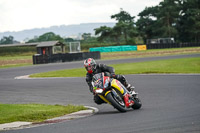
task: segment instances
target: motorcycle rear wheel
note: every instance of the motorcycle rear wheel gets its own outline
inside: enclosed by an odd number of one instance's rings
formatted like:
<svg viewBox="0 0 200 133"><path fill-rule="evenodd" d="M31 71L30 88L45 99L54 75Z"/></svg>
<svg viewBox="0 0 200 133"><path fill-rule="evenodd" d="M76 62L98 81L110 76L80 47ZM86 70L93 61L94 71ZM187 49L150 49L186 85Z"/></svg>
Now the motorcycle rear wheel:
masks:
<svg viewBox="0 0 200 133"><path fill-rule="evenodd" d="M118 111L122 112L126 112L127 111L125 105L124 103L124 105L120 104L120 102L116 99L118 98L113 98L116 96L111 94L113 93L109 93L108 95L107 93L106 99L111 103L113 107L117 109Z"/></svg>

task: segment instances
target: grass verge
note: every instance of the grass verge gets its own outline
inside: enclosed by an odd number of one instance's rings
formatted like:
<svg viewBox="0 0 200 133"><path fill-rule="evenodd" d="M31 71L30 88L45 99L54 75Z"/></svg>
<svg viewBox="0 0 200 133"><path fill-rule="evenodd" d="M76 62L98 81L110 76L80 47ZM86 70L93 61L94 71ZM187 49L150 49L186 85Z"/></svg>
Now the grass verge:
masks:
<svg viewBox="0 0 200 133"><path fill-rule="evenodd" d="M3 68L18 67L31 65L33 64L32 61L32 56L30 55L15 55L11 56L0 56L0 69Z"/></svg>
<svg viewBox="0 0 200 133"><path fill-rule="evenodd" d="M172 73L176 73L180 74L185 73L200 73L200 57L194 57L196 58L191 58L173 59L168 60L150 61L137 63L133 63L117 64L113 66L116 68L116 73L123 74L141 74L158 73L168 73L166 74Z"/></svg>
<svg viewBox="0 0 200 133"><path fill-rule="evenodd" d="M44 120L60 116L74 112L87 109L83 106L79 106L69 105L65 106L59 105L53 105L35 104L0 104L0 124L12 122L17 121L36 122L40 122Z"/></svg>
<svg viewBox="0 0 200 133"><path fill-rule="evenodd" d="M172 59L168 60L150 61L143 62L133 63L115 64L110 66L114 67L116 71L116 74L138 74L157 73L200 73L200 57L195 57L193 58ZM54 71L47 72L30 75L30 77L84 77L86 73L85 69L83 68L79 68L75 69L70 69Z"/></svg>
<svg viewBox="0 0 200 133"><path fill-rule="evenodd" d="M29 66L33 64L29 63L21 63L23 64L19 63L21 64L14 64L4 65L0 66L0 69L9 68L18 67Z"/></svg>

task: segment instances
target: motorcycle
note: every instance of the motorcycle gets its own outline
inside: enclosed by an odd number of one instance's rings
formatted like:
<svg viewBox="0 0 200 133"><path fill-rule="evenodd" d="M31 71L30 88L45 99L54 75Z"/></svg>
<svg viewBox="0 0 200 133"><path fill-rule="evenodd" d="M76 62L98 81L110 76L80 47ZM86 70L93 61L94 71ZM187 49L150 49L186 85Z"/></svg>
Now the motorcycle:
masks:
<svg viewBox="0 0 200 133"><path fill-rule="evenodd" d="M121 112L125 112L129 109L131 108L136 109L140 109L142 105L141 101L138 96L138 95L139 94L134 91L130 92L132 93L130 94L122 83L116 79L109 77L111 76L106 76L106 74L104 73L97 73L99 74L95 74L92 79L93 92L101 98L105 102L110 104L119 111Z"/></svg>

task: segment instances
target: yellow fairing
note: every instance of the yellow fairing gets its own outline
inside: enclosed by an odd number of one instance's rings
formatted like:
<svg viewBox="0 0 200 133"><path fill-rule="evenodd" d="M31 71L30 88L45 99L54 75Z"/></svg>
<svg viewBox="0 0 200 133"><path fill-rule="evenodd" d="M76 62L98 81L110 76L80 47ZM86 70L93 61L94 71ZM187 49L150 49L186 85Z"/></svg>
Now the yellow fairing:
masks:
<svg viewBox="0 0 200 133"><path fill-rule="evenodd" d="M105 96L108 96L106 95L112 91L107 91L105 94Z"/></svg>
<svg viewBox="0 0 200 133"><path fill-rule="evenodd" d="M110 104L110 103L104 96L100 95L98 95L101 99Z"/></svg>
<svg viewBox="0 0 200 133"><path fill-rule="evenodd" d="M124 91L123 87L122 87L120 82L118 80L114 79L113 79L111 83L111 86L117 89L122 93L120 94L124 94L125 91ZM103 97L102 95L98 95L101 99L110 104L110 103L104 96L105 96L112 91L107 91Z"/></svg>
<svg viewBox="0 0 200 133"><path fill-rule="evenodd" d="M111 86L117 89L122 93L120 94L124 94L124 90L122 86L121 85L121 84L118 80L114 79L113 79L111 83Z"/></svg>

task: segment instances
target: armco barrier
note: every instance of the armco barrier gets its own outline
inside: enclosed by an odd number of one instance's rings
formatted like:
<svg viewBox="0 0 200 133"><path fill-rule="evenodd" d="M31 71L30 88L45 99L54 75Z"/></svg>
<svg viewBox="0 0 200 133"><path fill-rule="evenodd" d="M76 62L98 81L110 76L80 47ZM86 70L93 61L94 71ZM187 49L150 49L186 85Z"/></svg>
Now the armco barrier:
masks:
<svg viewBox="0 0 200 133"><path fill-rule="evenodd" d="M63 62L78 61L83 60L89 58L100 59L100 52L98 51L96 52L88 52L72 53L58 54L54 54L50 56L44 55L37 55L39 54L33 55L33 64L43 64L50 63Z"/></svg>

